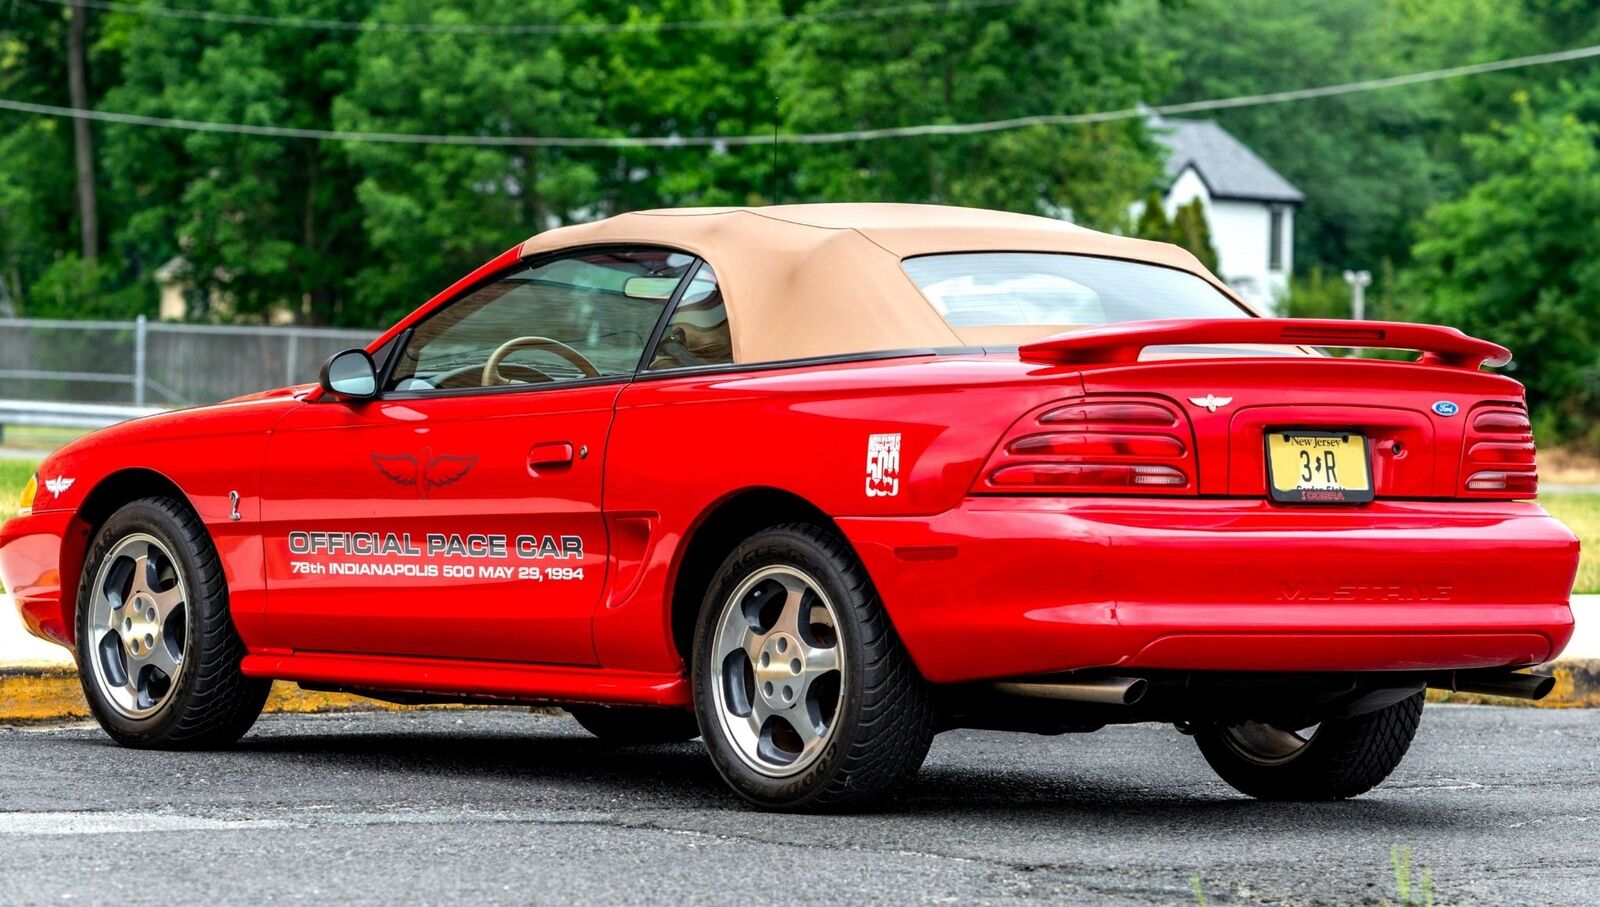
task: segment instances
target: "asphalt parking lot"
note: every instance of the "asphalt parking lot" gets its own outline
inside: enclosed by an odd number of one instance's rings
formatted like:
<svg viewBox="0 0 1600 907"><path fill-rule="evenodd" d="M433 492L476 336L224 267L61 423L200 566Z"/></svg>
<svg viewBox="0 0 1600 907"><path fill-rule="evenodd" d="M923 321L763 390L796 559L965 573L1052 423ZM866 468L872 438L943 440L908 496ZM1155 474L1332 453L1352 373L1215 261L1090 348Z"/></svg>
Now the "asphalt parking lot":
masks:
<svg viewBox="0 0 1600 907"><path fill-rule="evenodd" d="M1410 844L1418 869L1431 865L1440 904L1600 902L1600 712L1430 705L1412 754L1386 786L1355 802L1310 806L1254 803L1216 781L1189 740L1164 727L1138 726L1053 738L962 731L940 736L917 784L883 812L854 816L775 816L747 809L725 792L698 745L616 748L595 741L567 718L507 710L269 716L232 752L172 754L119 750L90 727L0 729L0 900L11 904L81 900L99 903L502 901L549 902L1054 900L1106 904L1195 903L1189 880L1198 873L1211 903L1360 903L1395 897L1390 847Z"/></svg>

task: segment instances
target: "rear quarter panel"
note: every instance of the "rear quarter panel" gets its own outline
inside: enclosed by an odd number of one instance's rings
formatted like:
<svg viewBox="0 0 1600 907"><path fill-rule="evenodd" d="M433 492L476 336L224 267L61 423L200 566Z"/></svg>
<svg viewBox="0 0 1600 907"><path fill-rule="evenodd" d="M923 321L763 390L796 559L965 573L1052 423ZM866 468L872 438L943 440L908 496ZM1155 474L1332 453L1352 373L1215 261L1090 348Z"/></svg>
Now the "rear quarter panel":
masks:
<svg viewBox="0 0 1600 907"><path fill-rule="evenodd" d="M1081 393L1077 372L982 357L922 357L803 368L644 379L626 388L620 397L610 445L604 504L611 523L635 527L636 540L614 539L620 563L636 562L637 576L616 583L595 623L600 663L644 670L678 670L666 608L682 543L717 504L746 489L774 488L795 494L832 517L934 514L950 509L966 495L978 471L1007 426L1035 405ZM899 435L898 486L894 494L867 494L869 436Z"/></svg>

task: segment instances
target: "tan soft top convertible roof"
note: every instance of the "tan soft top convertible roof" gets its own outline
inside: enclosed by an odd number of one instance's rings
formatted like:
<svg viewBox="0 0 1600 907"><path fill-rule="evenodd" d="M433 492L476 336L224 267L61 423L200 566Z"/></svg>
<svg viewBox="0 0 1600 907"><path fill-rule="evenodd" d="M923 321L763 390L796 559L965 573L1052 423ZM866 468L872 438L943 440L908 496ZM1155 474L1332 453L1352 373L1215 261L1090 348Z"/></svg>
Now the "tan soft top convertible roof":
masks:
<svg viewBox="0 0 1600 907"><path fill-rule="evenodd" d="M1054 327L992 327L951 329L899 266L902 259L925 254L991 251L1070 253L1141 261L1195 273L1233 299L1238 299L1189 253L1172 245L1109 235L1044 217L944 206L885 204L819 204L746 208L694 208L642 211L540 233L522 244L523 257L583 246L625 244L668 246L701 256L714 268L727 302L735 361L751 363L878 351L1022 343L1060 330Z"/></svg>

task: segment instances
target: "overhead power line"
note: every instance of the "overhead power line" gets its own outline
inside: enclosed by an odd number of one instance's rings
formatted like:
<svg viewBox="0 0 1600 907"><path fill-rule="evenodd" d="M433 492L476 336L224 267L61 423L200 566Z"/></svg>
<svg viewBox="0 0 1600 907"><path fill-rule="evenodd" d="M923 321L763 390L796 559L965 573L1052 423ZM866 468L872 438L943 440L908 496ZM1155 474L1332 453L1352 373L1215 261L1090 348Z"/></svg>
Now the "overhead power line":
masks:
<svg viewBox="0 0 1600 907"><path fill-rule="evenodd" d="M789 24L838 22L897 17L916 17L958 13L1019 5L1024 0L948 0L944 2L914 2L784 16L780 15L697 20L581 23L531 23L501 24L358 21L274 16L158 6L108 0L32 0L36 3L60 6L82 5L102 11L225 24L329 31L500 36L596 35L653 32L727 30L751 28L767 28Z"/></svg>
<svg viewBox="0 0 1600 907"><path fill-rule="evenodd" d="M776 140L788 144L818 145L936 135L971 135L1035 126L1060 126L1118 121L1155 114L1172 115L1267 105L1346 95L1495 72L1600 57L1600 44L1567 50L1334 85L1180 103L1077 114L1046 114L964 124L933 124L780 135ZM0 98L0 108L48 116L85 119L108 123L280 138L382 143L500 147L620 148L738 147L774 143L772 133L723 136L574 137L396 133L315 129L192 120L70 108Z"/></svg>

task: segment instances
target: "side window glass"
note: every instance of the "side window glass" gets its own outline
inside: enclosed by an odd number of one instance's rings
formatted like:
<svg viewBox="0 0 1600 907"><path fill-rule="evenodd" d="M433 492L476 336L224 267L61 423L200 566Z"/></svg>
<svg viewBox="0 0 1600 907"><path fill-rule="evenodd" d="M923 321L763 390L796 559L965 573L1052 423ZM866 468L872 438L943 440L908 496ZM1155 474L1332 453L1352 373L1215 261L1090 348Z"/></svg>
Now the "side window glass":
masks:
<svg viewBox="0 0 1600 907"><path fill-rule="evenodd" d="M702 264L692 279L677 307L674 311L648 364L651 370L733 363L731 339L723 297L715 275L709 264Z"/></svg>
<svg viewBox="0 0 1600 907"><path fill-rule="evenodd" d="M659 250L589 252L515 270L453 301L415 327L390 376L386 390L422 392L509 385L536 385L633 374L664 308L696 260L691 255Z"/></svg>

